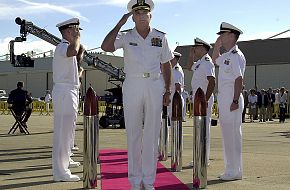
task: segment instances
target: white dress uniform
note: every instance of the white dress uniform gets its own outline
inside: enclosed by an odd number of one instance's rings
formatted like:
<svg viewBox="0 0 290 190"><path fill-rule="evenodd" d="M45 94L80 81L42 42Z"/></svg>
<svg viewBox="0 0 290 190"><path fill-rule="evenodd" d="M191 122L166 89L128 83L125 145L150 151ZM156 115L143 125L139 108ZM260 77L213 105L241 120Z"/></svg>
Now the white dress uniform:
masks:
<svg viewBox="0 0 290 190"><path fill-rule="evenodd" d="M119 33L114 44L116 49L123 48L124 52L124 71L127 75L123 84L123 96L124 112L128 145L128 177L131 185L143 183L145 185L154 183L156 175L157 160L158 154L158 141L161 124L161 115L163 103L164 81L160 74L160 63L163 64L173 59L173 54L169 48L167 40L164 33L152 28L151 29L146 39L142 38L137 31L136 28L123 32Z"/></svg>
<svg viewBox="0 0 290 190"><path fill-rule="evenodd" d="M181 95L182 95L184 101L183 110L183 120L187 119L186 118L186 107L187 101L189 97L189 94L184 88L183 91Z"/></svg>
<svg viewBox="0 0 290 190"><path fill-rule="evenodd" d="M211 76L215 78L215 68L211 58L208 54L205 54L202 58L193 64L192 67L193 74L191 82L192 89L193 95L192 93L193 100L192 98L193 104L193 108L194 106L194 102L195 94L198 88L202 89L205 94L207 90L208 82L207 77ZM214 101L214 96L213 93L208 101L207 116L206 124L207 128L206 127L207 151L207 162L209 163L210 143L210 128L211 124L212 108Z"/></svg>
<svg viewBox="0 0 290 190"><path fill-rule="evenodd" d="M78 101L78 90L80 85L78 75L78 69L76 56L70 57L66 55L69 44L67 40L63 39L57 46L55 50L53 61L53 81L54 83L52 96L53 100L54 110L54 127L53 150L53 173L54 179L58 179L64 176L70 176L71 174L69 168L68 170L71 147L71 143L74 135L75 124L77 115Z"/></svg>
<svg viewBox="0 0 290 190"><path fill-rule="evenodd" d="M219 67L218 84L218 97L219 115L220 123L222 131L223 138L224 154L225 170L225 174L231 176L242 176L242 133L241 129L242 119L242 115L244 104L244 100L241 92L239 99L239 109L230 112L230 107L233 101L234 91L235 79L241 76L244 77L246 62L245 58L243 54L240 50L236 44L233 48L216 59L216 63Z"/></svg>
<svg viewBox="0 0 290 190"><path fill-rule="evenodd" d="M172 69L172 74L171 91L172 89L171 97L171 101L169 106L168 107L168 115L171 119L172 115L172 102L174 94L176 90L175 88L175 84L180 84L181 86L181 92L180 92L182 103L183 108L185 103L184 100L184 99L182 95L184 88L184 73L182 67L181 67L178 62Z"/></svg>

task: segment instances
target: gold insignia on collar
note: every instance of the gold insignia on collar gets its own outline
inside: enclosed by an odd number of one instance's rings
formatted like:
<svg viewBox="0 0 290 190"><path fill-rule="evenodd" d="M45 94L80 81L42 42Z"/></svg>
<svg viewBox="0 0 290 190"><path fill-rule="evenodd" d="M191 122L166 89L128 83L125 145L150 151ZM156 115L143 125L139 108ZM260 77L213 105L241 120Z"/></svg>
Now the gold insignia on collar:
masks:
<svg viewBox="0 0 290 190"><path fill-rule="evenodd" d="M235 48L234 50L232 50L233 55L234 54L238 52Z"/></svg>
<svg viewBox="0 0 290 190"><path fill-rule="evenodd" d="M196 70L199 68L200 64L196 65L197 66L193 69Z"/></svg>
<svg viewBox="0 0 290 190"><path fill-rule="evenodd" d="M157 37L158 38L152 38L151 41L151 45L154 46L158 47L162 47L162 39Z"/></svg>

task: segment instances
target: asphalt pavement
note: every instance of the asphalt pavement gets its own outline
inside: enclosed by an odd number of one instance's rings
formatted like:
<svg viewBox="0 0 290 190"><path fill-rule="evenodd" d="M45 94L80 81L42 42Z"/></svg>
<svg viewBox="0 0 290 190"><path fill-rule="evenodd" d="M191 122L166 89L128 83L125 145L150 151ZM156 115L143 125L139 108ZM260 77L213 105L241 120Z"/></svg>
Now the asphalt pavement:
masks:
<svg viewBox="0 0 290 190"><path fill-rule="evenodd" d="M223 182L216 177L223 172L224 163L223 158L222 139L219 124L211 129L211 141L210 164L208 168L208 184L207 189L212 190L290 190L290 121L286 120L286 122L281 124L276 120L269 122L259 122L249 123L248 121L242 125L243 137L243 162L244 174L242 180ZM44 116L34 112L27 124L31 135L24 135L17 132L11 136L7 134L15 119L10 115L0 115L0 190L6 189L53 190L75 190L82 189L83 185L82 181L78 182L54 182L52 178L51 162L53 127L53 115L49 116ZM183 152L183 171L174 173L179 179L190 187L192 184L192 168L188 165L192 158L192 126L193 120L189 118L183 124L184 149ZM100 130L100 149L112 148L117 149L126 149L126 137L124 129L109 128ZM83 149L83 116L78 117L76 136L76 144L80 147L79 151L74 153L73 159L82 163L83 159L82 151ZM82 167L71 169L72 173L76 174L82 177ZM170 160L162 162L166 167L170 167ZM100 182L97 189L101 189ZM119 188L116 183L116 190Z"/></svg>

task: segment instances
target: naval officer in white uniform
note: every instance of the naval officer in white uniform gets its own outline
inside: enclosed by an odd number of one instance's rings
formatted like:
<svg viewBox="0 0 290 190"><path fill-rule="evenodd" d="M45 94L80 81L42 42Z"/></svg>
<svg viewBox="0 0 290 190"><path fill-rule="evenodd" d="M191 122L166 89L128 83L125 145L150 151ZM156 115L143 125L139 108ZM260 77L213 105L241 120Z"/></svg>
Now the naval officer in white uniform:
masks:
<svg viewBox="0 0 290 190"><path fill-rule="evenodd" d="M246 58L236 44L240 34L242 34L242 31L229 23L223 22L220 26L219 36L216 41L212 57L215 64L219 67L218 84L218 98L219 116L223 139L225 172L219 177L225 181L242 179L242 175L243 171L242 166L242 131L241 127L242 121L242 115L244 104L244 99L241 92L242 92L243 81L246 64ZM219 52L222 46L226 52L222 54Z"/></svg>
<svg viewBox="0 0 290 190"><path fill-rule="evenodd" d="M207 140L206 145L207 151L206 155L207 159L207 165L209 164L210 142L210 131L212 112L212 108L214 101L214 97L213 93L215 85L215 68L211 58L208 53L211 47L211 45L204 41L199 38L194 39L194 44L190 52L188 59L187 68L194 72L193 73L191 83L192 89L193 105L194 107L194 100L195 94L198 88L201 88L205 94L206 98L207 106L206 131L206 138ZM194 164L191 162L191 167Z"/></svg>
<svg viewBox="0 0 290 190"><path fill-rule="evenodd" d="M174 96L175 91L179 92L179 93L181 97L182 103L183 108L184 106L184 99L182 95L184 88L184 74L183 70L178 61L182 55L178 52L173 52L174 58L175 59L171 60L172 72L172 77L171 88L172 92L171 97L171 101L173 98L173 94ZM168 115L170 118L171 120L172 114L172 100L170 104L168 107Z"/></svg>
<svg viewBox="0 0 290 190"><path fill-rule="evenodd" d="M78 90L80 85L79 81L78 66L77 60L81 57L80 52L83 52L80 43L79 19L73 18L56 25L62 35L62 40L57 46L55 50L52 67L53 69L53 83L54 83L52 96L54 108L54 125L53 148L52 158L53 176L54 181L78 181L81 179L76 175L72 175L69 169L70 163L74 166L80 166L79 162L74 162L70 159L71 149L71 145L74 138L75 122L76 122L78 102Z"/></svg>
<svg viewBox="0 0 290 190"><path fill-rule="evenodd" d="M161 114L163 104L168 106L170 101L171 66L169 61L173 59L173 55L169 47L165 33L159 31L149 26L152 17L151 12L154 7L153 0L131 0L127 6L129 13L125 14L109 34L105 38L101 47L104 51L112 52L117 49L122 48L124 52L124 71L126 74L126 78L123 84L123 98L125 122L127 135L128 153L128 176L131 186L131 190L140 190L142 183L146 190L154 190L153 184L156 177L156 173L158 153L158 141L161 124ZM121 28L127 21L131 14L135 26L133 29L121 32L119 32ZM163 79L161 76L161 67Z"/></svg>

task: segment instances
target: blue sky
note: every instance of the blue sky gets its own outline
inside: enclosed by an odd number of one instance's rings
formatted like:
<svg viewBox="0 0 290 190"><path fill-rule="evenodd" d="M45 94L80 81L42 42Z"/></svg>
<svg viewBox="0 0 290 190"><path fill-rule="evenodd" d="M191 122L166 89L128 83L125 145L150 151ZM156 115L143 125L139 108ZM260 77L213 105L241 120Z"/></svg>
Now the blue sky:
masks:
<svg viewBox="0 0 290 190"><path fill-rule="evenodd" d="M152 13L153 16L151 26L167 33L169 44L172 49L178 45L187 45L192 44L195 37L198 37L210 43L214 43L217 37L216 33L219 29L219 25L223 20L239 27L244 33L239 40L264 39L276 34L290 29L290 16L289 12L290 0L245 0L241 1L225 0L216 1L196 0L155 0L155 8ZM81 26L84 30L81 33L81 40L87 49L99 47L107 33L111 30L126 11L128 0L48 0L0 0L0 21L1 25L0 34L0 56L8 52L8 42L12 39L19 35L19 26L15 24L14 19L18 16L32 22L39 27L44 28L51 33L60 37L60 35L55 25L60 22L73 17L78 17L81 21ZM27 42L23 43L17 43L15 48L17 53L27 52L32 50L37 51L46 51L55 47L29 34ZM130 18L128 22L122 29L134 28L134 24ZM288 32L278 37L290 37L290 32Z"/></svg>

